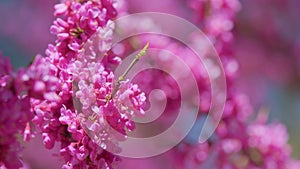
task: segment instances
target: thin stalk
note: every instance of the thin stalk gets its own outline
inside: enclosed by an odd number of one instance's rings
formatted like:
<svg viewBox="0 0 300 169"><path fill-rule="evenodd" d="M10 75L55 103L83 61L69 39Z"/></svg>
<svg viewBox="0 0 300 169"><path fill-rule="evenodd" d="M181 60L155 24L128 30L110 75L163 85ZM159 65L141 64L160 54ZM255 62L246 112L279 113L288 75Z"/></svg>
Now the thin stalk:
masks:
<svg viewBox="0 0 300 169"><path fill-rule="evenodd" d="M122 75L119 76L115 86L111 95L107 97L107 101L108 101L114 97L119 88L121 81L123 81L126 76L133 67L139 60L143 55L145 55L147 50L149 46L149 41L143 48L135 57L135 58L131 63L129 66Z"/></svg>

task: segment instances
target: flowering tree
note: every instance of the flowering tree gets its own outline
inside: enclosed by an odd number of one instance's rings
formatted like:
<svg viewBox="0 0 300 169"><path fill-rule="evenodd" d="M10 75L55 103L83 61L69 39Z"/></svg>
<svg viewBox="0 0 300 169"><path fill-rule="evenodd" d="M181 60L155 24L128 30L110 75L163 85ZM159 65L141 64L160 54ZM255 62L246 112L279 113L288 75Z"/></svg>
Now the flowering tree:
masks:
<svg viewBox="0 0 300 169"><path fill-rule="evenodd" d="M280 123L267 123L267 113L263 111L255 113L247 96L236 90L235 82L239 69L238 63L234 55L233 41L235 37L232 31L234 26L236 13L241 9L240 3L236 0L199 0L177 1L173 5L175 14L186 16L199 28L203 31L218 55L223 66L227 92L223 114L220 118L214 116L209 113L213 100L210 75L205 69L214 69L214 66L199 65L200 61L193 50L170 37L146 34L128 38L126 41L114 45L115 35L121 32L125 34L138 30L159 29L154 20L143 18L122 23L118 26L118 18L128 15L133 1L113 0L64 0L54 6L54 14L56 18L50 28L50 33L56 36L56 40L47 47L44 58L41 54L35 56L31 64L14 72L10 61L1 56L0 63L0 106L1 110L0 147L0 166L4 168L19 168L23 166L21 155L22 150L20 134L26 142L36 135L42 135L44 147L51 150L57 143L60 147L59 155L65 160L62 168L130 168L132 163L140 168L166 168L191 169L199 168L242 169L274 169L296 169L300 167L300 162L291 158L291 150L287 143L288 137L285 126ZM182 102L182 90L194 97L192 93L199 93L200 101L193 98L185 100L194 105L199 105L194 126L184 139L170 150L160 154L159 158L170 161L166 165L162 166L157 163L158 159L150 159L132 160L118 154L123 151L122 142L135 134L142 138L166 128L173 122ZM197 85L197 92L190 85L184 76L172 78L166 72L153 70L141 71L134 79L130 80L126 77L131 70L138 66L138 61L143 55L153 56L153 60L139 61L143 63L154 62L158 67L167 69L171 72L182 70L183 66L176 61L175 56L184 61L193 76ZM165 94L166 103L162 117L158 119L157 125L146 129L137 122L149 113L151 90L160 88ZM217 123L215 131L205 142L199 142L196 138L200 135L196 127L203 125L202 119L211 119L212 123ZM117 70L128 55L137 51L135 57L121 74L117 75ZM187 35L195 48L202 46L198 42L199 36L191 34ZM165 54L161 52L151 52L151 48L170 51L176 56ZM176 10L182 2L187 10L182 12ZM184 109L186 117L191 114L190 109ZM178 81L186 81L186 86L178 85ZM145 4L135 5L149 7ZM214 71L216 77L221 75Z"/></svg>

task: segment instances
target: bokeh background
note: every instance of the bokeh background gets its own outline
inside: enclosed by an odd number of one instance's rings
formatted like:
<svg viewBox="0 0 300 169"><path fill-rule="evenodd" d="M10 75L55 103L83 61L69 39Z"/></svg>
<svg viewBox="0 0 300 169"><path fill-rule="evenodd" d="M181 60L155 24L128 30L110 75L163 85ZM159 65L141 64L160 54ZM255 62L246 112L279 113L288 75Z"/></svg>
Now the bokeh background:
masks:
<svg viewBox="0 0 300 169"><path fill-rule="evenodd" d="M300 159L300 135L299 131L300 125L300 22L299 18L300 14L300 0L240 0L242 7L237 17L234 29L235 45L234 43L235 56L240 65L240 69L237 84L237 88L245 93L249 96L256 111L262 110L269 111L270 121L281 121L287 126L293 151L293 157ZM49 42L53 42L55 37L49 33L49 28L54 18L53 14L53 5L57 2L53 0L0 0L0 50L5 57L10 57L15 68L27 66L32 58L38 53L43 54ZM150 1L134 0L128 0L128 10L132 13L136 12L153 11L171 13L192 21L191 12L187 7L183 0L154 0ZM61 164L56 157L57 150L55 149L50 151L43 148L41 138L37 137L31 143L24 143L25 148L24 157L26 163L31 164L31 168L44 168L48 166L58 168Z"/></svg>

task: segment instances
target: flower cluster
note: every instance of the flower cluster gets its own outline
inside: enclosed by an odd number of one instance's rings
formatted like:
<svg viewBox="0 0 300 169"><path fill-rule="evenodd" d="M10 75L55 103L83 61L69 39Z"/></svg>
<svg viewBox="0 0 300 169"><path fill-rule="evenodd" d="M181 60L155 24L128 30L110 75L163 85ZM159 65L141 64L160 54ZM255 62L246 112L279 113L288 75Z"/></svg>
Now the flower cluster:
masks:
<svg viewBox="0 0 300 169"><path fill-rule="evenodd" d="M117 151L118 147L118 142L126 139L126 130L130 131L134 130L134 123L132 119L134 116L143 114L142 106L145 99L143 93L139 90L137 85L132 84L128 81L121 81L118 89L114 92L116 85L116 78L108 66L110 63L116 64L120 61L112 52L108 52L111 46L112 33L114 29L114 23L110 20L117 16L117 12L114 7L114 3L108 0L96 1L74 1L68 0L56 5L54 15L59 16L49 30L58 37L54 45L49 45L46 54L48 55L49 65L53 65L53 70L52 75L58 78L56 94L61 99L57 100L52 100L47 98L44 100L32 100L31 105L36 115L33 120L38 129L42 132L44 144L46 148L50 149L54 147L55 142L60 142L61 146L60 154L63 156L66 163L62 168L112 168L114 164L119 158L111 153ZM54 84L47 84L51 87ZM93 39L88 41L89 38Z"/></svg>
<svg viewBox="0 0 300 169"><path fill-rule="evenodd" d="M50 29L50 33L57 35L56 48L58 53L65 58L74 58L78 51L82 46L84 42L86 42L88 38L96 32L98 28L106 25L107 21L116 17L117 13L116 9L113 7L113 3L109 0L97 1L75 1L69 0L59 4L55 5L55 16L60 16L54 22Z"/></svg>
<svg viewBox="0 0 300 169"><path fill-rule="evenodd" d="M192 50L171 38L149 34L136 36L114 46L112 44L115 27L114 19L127 13L127 5L125 0L64 0L55 6L54 15L57 17L50 28L50 32L57 38L54 44L49 44L46 53L47 57L37 55L28 67L14 72L11 64L0 57L0 168L19 168L23 165L19 157L21 149L19 134L23 135L26 141L39 132L42 136L44 145L47 149L51 149L58 143L60 147L60 154L65 162L62 168L66 169L97 168L110 169L117 168L116 163L122 159L114 154L121 151L119 143L127 138L129 131L135 131L136 125L133 118L145 115L144 107L150 106L146 99L153 89L160 89L164 91L167 101L163 114L157 121L160 130L174 121L181 103L181 91L185 92L191 96L187 102L200 106L195 128L202 125L204 119L208 118L214 121L214 117L208 114L211 104L211 84L208 73L204 66L199 64L205 56L199 59ZM287 142L288 136L285 126L279 123L267 123L268 114L264 111L255 114L248 97L236 90L236 78L239 67L237 60L234 56L233 45L234 35L233 30L236 14L240 8L239 0L189 0L184 2L193 12L177 10L184 3L177 1L173 2L166 0L166 4L170 3L178 15L193 15L195 25L202 29L214 46L222 62L227 82L227 95L225 108L221 119L213 135L204 143L198 143L199 132L193 129L184 140L171 150L159 157L170 161L164 168L187 169L209 168L222 169L300 169L300 162L291 158L291 150ZM116 76L113 71L120 62L122 58L133 52L141 45L150 42L152 48L160 51L149 53L150 59L138 62L155 65L163 70L149 70L141 72L131 81ZM135 30L159 30L155 22L145 18L139 18L119 26L117 31L125 32ZM200 104L194 96L195 92L187 79L191 76L182 67L188 67L196 81L200 96ZM143 159L140 166L134 162L134 167L145 168L156 168L160 165L153 159ZM276 42L259 26L257 30L265 37L270 38L270 44ZM139 130L137 134L151 134L155 129ZM194 34L190 39L194 46L202 46L193 41L199 37ZM130 159L125 159L121 168L127 168L126 161L130 163ZM295 43L295 56L298 52L298 48ZM275 4L279 5L282 0L277 0ZM176 78L170 77L169 73L173 73ZM184 82L180 87L177 81ZM214 67L205 67L212 71ZM190 110L184 110L187 115ZM219 76L217 70L214 75ZM164 9L169 10L167 5ZM179 60L184 61L184 65Z"/></svg>
<svg viewBox="0 0 300 169"><path fill-rule="evenodd" d="M41 100L47 99L56 101L60 99L54 91L57 89L57 84L58 80L55 76L51 76L51 67L42 57L38 55L33 63L26 69L20 69L17 73L13 72L10 62L1 58L1 75L0 73L1 81L1 130L1 159L2 165L8 168L17 168L21 166L17 153L22 149L18 141L19 140L17 136L21 134L24 135L24 140L28 141L33 133L33 127L31 121L33 119L34 115L31 110L30 99Z"/></svg>
<svg viewBox="0 0 300 169"><path fill-rule="evenodd" d="M76 111L79 111L80 121L88 135L103 148L115 152L117 147L117 141L123 141L126 137L126 129L132 132L135 128L132 119L135 116L139 116L144 114L142 107L145 97L143 93L139 90L137 85L132 84L128 81L120 81L120 85L117 90L116 87L114 73L106 71L101 63L91 62L87 63L76 61L74 68L78 74L74 74L75 90L75 98L74 107L79 106ZM63 114L65 115L60 117L63 119L69 119L68 114ZM68 120L66 121L61 121L65 124L72 124L74 123ZM69 125L70 128L73 125ZM78 127L72 127L76 129ZM114 95L114 90L116 91Z"/></svg>
<svg viewBox="0 0 300 169"><path fill-rule="evenodd" d="M287 142L288 138L286 129L282 124L278 123L267 124L266 120L268 116L263 113L258 115L257 120L251 120L255 115L251 105L248 100L248 96L246 96L233 89L235 88L234 83L238 66L235 59L232 56L232 48L231 46L233 38L231 31L233 27L234 16L239 7L238 1L228 1L224 0L216 1L207 1L191 1L191 7L195 9L196 13L204 27L204 30L212 40L223 62L225 72L227 79L228 93L225 110L223 116L215 133L207 143L201 144L197 144L189 142L183 142L174 152L172 157L184 159L180 164L178 163L179 168L207 168L207 166L214 168L230 168L234 169L243 168L249 168L253 169L260 168L299 168L299 162L295 160L291 159L290 148ZM213 20L221 17L226 19L221 19L222 22L217 22Z"/></svg>
<svg viewBox="0 0 300 169"><path fill-rule="evenodd" d="M0 134L1 139L0 140L0 165L9 168L17 168L21 166L21 162L18 159L19 155L18 154L21 149L20 145L17 138L17 134L23 133L25 129L27 122L29 122L34 115L30 112L30 106L28 97L21 98L21 96L17 95L15 90L17 86L14 85L14 77L12 67L8 59L4 60L1 55L0 62L0 95L0 109L1 107L0 115L1 113L0 121L1 125Z"/></svg>

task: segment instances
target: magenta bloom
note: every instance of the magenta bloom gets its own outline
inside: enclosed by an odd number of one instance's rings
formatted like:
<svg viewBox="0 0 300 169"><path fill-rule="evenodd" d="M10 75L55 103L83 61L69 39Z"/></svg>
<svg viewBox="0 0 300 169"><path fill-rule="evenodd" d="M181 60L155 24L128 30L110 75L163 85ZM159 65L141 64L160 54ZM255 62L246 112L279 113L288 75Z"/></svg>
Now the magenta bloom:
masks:
<svg viewBox="0 0 300 169"><path fill-rule="evenodd" d="M11 168L18 168L23 165L19 159L19 153L22 149L17 137L24 133L24 139L27 139L28 130L30 127L29 121L33 118L33 114L30 110L30 105L29 98L25 96L27 94L21 95L18 92L17 87L21 87L25 86L25 83L16 85L16 75L13 71L9 60L3 58L0 54L0 110L0 125L1 123L0 132L0 166Z"/></svg>
<svg viewBox="0 0 300 169"><path fill-rule="evenodd" d="M237 76L241 70L235 52L248 56L242 49L251 50L254 45L243 38L238 46L233 45L236 38L235 26L236 14L242 9L239 0L165 0L162 8L158 9L160 2L155 0L152 6L149 2L133 0L85 0L63 0L54 6L55 19L49 30L57 39L46 47L45 57L38 54L26 68L21 68L14 72L11 63L0 55L0 168L21 168L23 164L20 154L22 149L22 140L27 141L39 134L46 149L58 148L56 155L62 157L62 169L108 169L137 167L141 169L156 168L175 169L300 169L300 162L291 158L291 149L288 143L288 135L286 127L278 122L267 123L268 116L266 112L256 112L248 96L237 90ZM224 70L218 69L208 57L209 53L205 47L201 56L196 56L195 52L175 38L161 35L146 34L130 37L118 44L114 44L115 34L161 29L152 18L141 18L117 25L116 18L126 15L131 11L145 11L168 12L190 20L205 33L218 54ZM146 137L168 129L176 119L181 105L185 116L189 117L191 113L195 114L195 125L182 141L170 150L156 157L144 159L129 159L115 155L123 151L121 143L135 136ZM149 59L139 61L140 65L134 62L133 66L156 66L162 69L141 71L131 81L122 75L118 77L117 70L127 56L138 50L141 45L150 43L151 52L147 53ZM222 72L226 75L226 99L224 111L220 119L209 113L213 98L212 91L211 72L213 72L212 78L219 77ZM153 108L151 93L156 88L164 92L165 101L157 95L152 95L163 109L162 115L149 125L135 122L147 114L146 108ZM250 18L258 35L268 39L268 43L276 46L278 40L271 35L280 34L275 17L268 16L272 28L270 32L260 25L264 20ZM209 126L217 121L216 129L206 142L199 143L199 129L209 133ZM295 55L299 53L299 37L296 37L290 48L281 48ZM203 45L196 34L186 35L191 42L191 46L199 48ZM256 57L264 57L264 51L257 43L254 48ZM188 78L193 75L197 91L192 87ZM172 136L170 142L162 141L159 146L169 145L174 140ZM203 127L204 119L209 119L208 128ZM181 135L180 131L174 130L171 136ZM14 26L10 23L5 28L6 32L10 32L9 28ZM284 6L281 0L277 0L275 4ZM153 148L149 146L139 151L145 151ZM21 42L29 40L21 36ZM184 129L185 125L180 123L180 129ZM282 65L283 60L278 60L278 65ZM188 104L181 103L184 97ZM180 95L184 91L188 97ZM160 112L154 112L151 118ZM273 70L266 66L266 71ZM191 106L195 111L185 107ZM284 62L287 68L290 63ZM200 62L208 62L205 66ZM186 71L181 67L189 67ZM130 69L134 69L131 64ZM199 99L194 95L199 95Z"/></svg>

